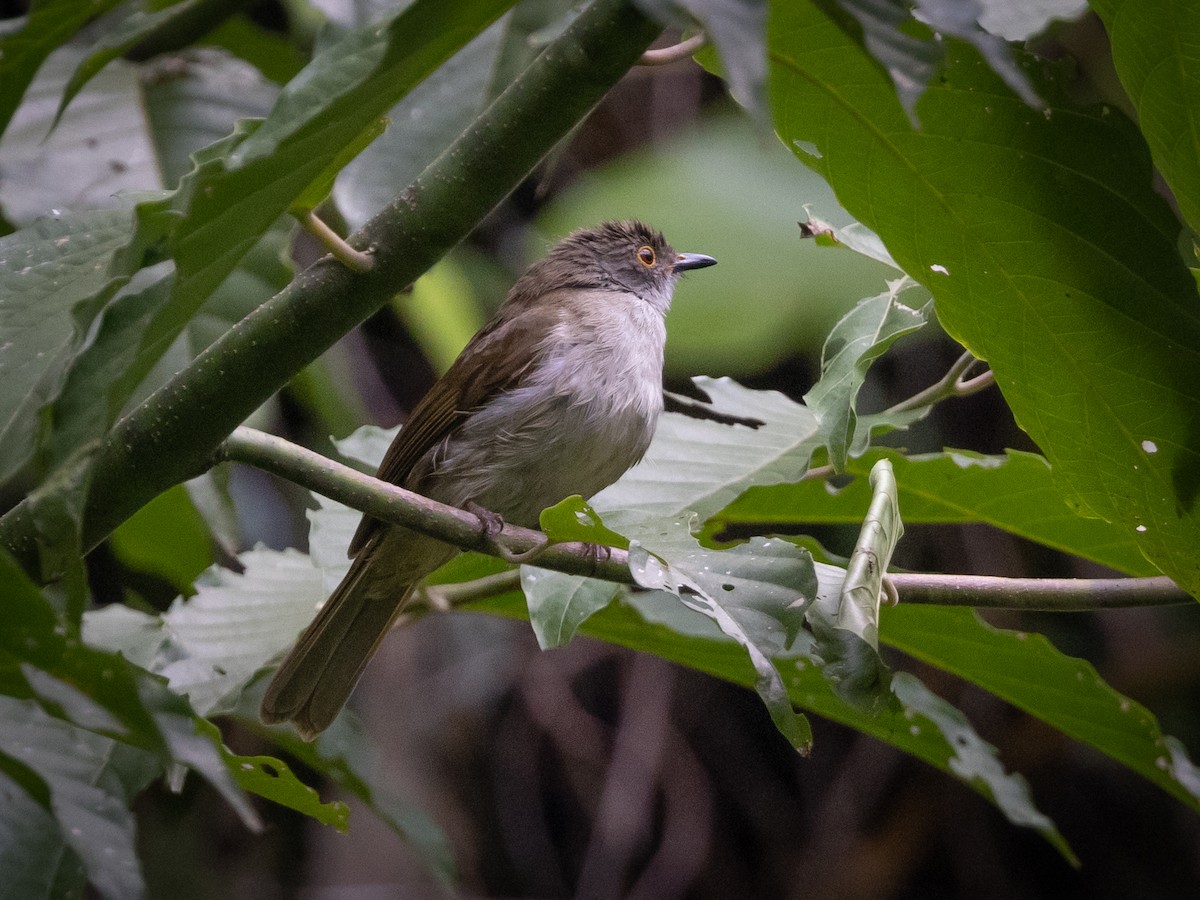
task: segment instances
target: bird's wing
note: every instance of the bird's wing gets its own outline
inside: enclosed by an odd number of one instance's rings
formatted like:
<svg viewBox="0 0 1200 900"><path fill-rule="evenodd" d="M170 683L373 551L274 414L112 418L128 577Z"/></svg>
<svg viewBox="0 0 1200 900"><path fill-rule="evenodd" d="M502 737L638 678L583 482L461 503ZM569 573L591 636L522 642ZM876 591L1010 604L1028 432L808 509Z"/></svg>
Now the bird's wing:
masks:
<svg viewBox="0 0 1200 900"><path fill-rule="evenodd" d="M505 309L473 337L453 364L421 400L389 448L376 475L379 479L403 486L417 462L457 427L465 417L498 395L517 386L532 367L535 348L559 320L553 305L539 305L507 313ZM379 520L364 515L349 546L348 555L355 557L382 524Z"/></svg>

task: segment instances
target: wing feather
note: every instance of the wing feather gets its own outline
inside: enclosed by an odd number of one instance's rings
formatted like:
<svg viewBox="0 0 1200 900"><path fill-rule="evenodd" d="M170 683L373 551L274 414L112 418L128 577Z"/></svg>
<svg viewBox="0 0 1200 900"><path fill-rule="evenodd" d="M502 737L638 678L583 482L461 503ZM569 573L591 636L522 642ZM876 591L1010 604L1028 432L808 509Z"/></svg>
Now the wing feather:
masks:
<svg viewBox="0 0 1200 900"><path fill-rule="evenodd" d="M425 455L447 437L473 411L485 405L496 396L518 386L532 367L537 345L559 321L554 304L533 307L510 304L473 337L453 364L420 401L388 450L376 474L377 478L406 487L412 470ZM348 556L355 557L383 524L378 520L364 515L349 546Z"/></svg>

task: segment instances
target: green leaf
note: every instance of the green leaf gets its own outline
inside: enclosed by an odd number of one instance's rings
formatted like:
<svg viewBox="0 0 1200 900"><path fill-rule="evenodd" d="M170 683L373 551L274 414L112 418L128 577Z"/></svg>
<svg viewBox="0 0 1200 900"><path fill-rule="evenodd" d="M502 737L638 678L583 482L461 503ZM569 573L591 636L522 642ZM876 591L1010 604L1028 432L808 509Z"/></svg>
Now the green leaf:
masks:
<svg viewBox="0 0 1200 900"><path fill-rule="evenodd" d="M59 99L73 66L83 51L73 44L46 61L0 142L0 201L9 220L22 226L57 209L81 209L129 205L122 192L156 190L163 186L141 101L143 94L137 66L123 61L107 67L77 98L68 114L53 128Z"/></svg>
<svg viewBox="0 0 1200 900"><path fill-rule="evenodd" d="M900 102L909 116L916 120L916 104L937 73L945 56L941 41L942 35L960 38L972 44L995 72L1000 75L1012 90L1028 104L1037 105L1038 99L1026 76L1014 62L1006 43L979 27L980 5L974 0L916 0L911 4L902 0L837 0L837 5L856 20L860 27L865 48L891 79ZM921 25L913 15L919 12Z"/></svg>
<svg viewBox="0 0 1200 900"><path fill-rule="evenodd" d="M0 242L5 262L0 284L9 283L0 311L0 333L18 349L0 359L0 369L19 366L26 378L8 382L15 393L4 397L16 406L4 419L17 434L4 435L5 465L0 465L0 478L26 461L36 412L64 392L63 405L50 416L52 430L44 442L48 466L63 460L88 440L103 435L137 385L196 311L167 302L172 296L168 264L139 273L113 302L108 299L124 280L118 273L130 268L125 258L141 259L139 239L131 240L132 217L128 210L76 214L43 221ZM172 91L194 90L190 100L175 103L175 119L157 123L171 136L158 148L179 157L187 140L208 140L215 120L225 130L235 111L257 94L243 78L240 91L219 83L219 77L237 78L227 65L190 66L173 81ZM263 280L257 285L235 272L219 290L237 298L235 321L287 282L291 271L277 259L287 232L274 230L247 259L244 270ZM86 181L96 181L96 150L80 164L55 150L54 141L89 143L97 123L88 119L81 128L73 123L91 107L75 105L47 146L34 146L40 164L67 171ZM142 241L165 229L163 204L150 202L142 205ZM70 182L57 176L53 192L37 195L37 206L57 198L74 203ZM155 161L153 152L114 145L100 148L100 153ZM113 126L110 113L102 104L93 114L105 120L101 135L119 135L129 130ZM137 131L144 136L144 117L132 96L121 101L139 109ZM104 305L101 327L91 335L93 319ZM43 123L48 122L49 105L42 101ZM81 102L95 93L95 85L84 92ZM171 360L179 368L193 357ZM191 73L204 71L207 82ZM28 352L34 364L21 358Z"/></svg>
<svg viewBox="0 0 1200 900"><path fill-rule="evenodd" d="M176 291L184 308L198 306L232 270L243 255L307 187L327 173L332 162L369 130L389 108L504 10L512 0L476 0L452 5L436 0L418 0L384 21L349 33L318 55L284 90L264 122L225 152L208 156L182 183L172 205L183 216L173 237L173 252L178 268Z"/></svg>
<svg viewBox="0 0 1200 900"><path fill-rule="evenodd" d="M60 394L55 403L44 407L43 415L49 419L48 433L43 436L41 447L46 465L57 465L86 443L104 437L132 391L153 360L148 358L139 367L138 352L143 338L156 314L169 299L173 282L169 263L138 271L106 306L89 341L70 362Z"/></svg>
<svg viewBox="0 0 1200 900"><path fill-rule="evenodd" d="M619 591L618 585L602 580L569 575L524 564L521 568L521 585L528 604L530 622L541 649L548 649L566 644L589 616L612 601ZM593 509L576 494L541 512L539 525L551 542L579 541L626 549L630 546L627 538L607 528Z"/></svg>
<svg viewBox="0 0 1200 900"><path fill-rule="evenodd" d="M173 187L192 169L192 154L228 136L238 120L265 116L278 97L278 87L265 79L250 65L226 52L206 49L176 54L146 63L141 67L143 90L142 102L148 121L148 132L154 144L156 159L165 186Z"/></svg>
<svg viewBox="0 0 1200 900"><path fill-rule="evenodd" d="M574 495L543 511L538 519L540 528L552 542L579 541L624 549L628 549L629 543L626 537L606 527L594 509L579 496Z"/></svg>
<svg viewBox="0 0 1200 900"><path fill-rule="evenodd" d="M181 593L187 593L198 575L213 563L212 543L206 526L184 486L177 485L157 497L119 527L110 538L110 545L117 558L124 564L140 571L153 573L166 579Z"/></svg>
<svg viewBox="0 0 1200 900"><path fill-rule="evenodd" d="M339 210L352 230L359 228L393 198L399 195L472 121L488 100L487 94L509 19L493 22L410 91L402 100L384 113L391 123L380 137L344 168L335 185L333 196Z"/></svg>
<svg viewBox="0 0 1200 900"><path fill-rule="evenodd" d="M159 771L152 756L51 717L32 701L0 696L0 752L20 761L41 778L48 791L50 820L10 797L0 807L0 835L13 835L12 843L0 837L0 862L11 848L21 847L22 858L4 866L7 897L65 896L68 883L81 890L84 874L102 896L116 900L142 895L144 886L137 854L134 816L129 807L134 797Z"/></svg>
<svg viewBox="0 0 1200 900"><path fill-rule="evenodd" d="M661 415L654 438L643 460L611 486L591 498L591 503L608 527L632 539L631 528L649 522L668 521L684 513L694 513L702 521L720 510L751 485L796 481L807 471L812 452L820 445L816 419L811 411L775 391L754 391L729 380L698 377L693 382L711 401L705 407L715 413L764 423L756 427L694 418L676 412Z"/></svg>
<svg viewBox="0 0 1200 900"><path fill-rule="evenodd" d="M1161 0L1147 0L1131 3L1126 0L1091 0L1091 6L1103 21L1111 43L1113 61L1122 84L1136 109L1139 126L1153 155L1156 167L1171 188L1172 194L1193 231L1200 231L1200 55L1195 49L1200 38L1200 11L1192 4Z"/></svg>
<svg viewBox="0 0 1200 900"><path fill-rule="evenodd" d="M333 189L335 179L344 168L378 138L388 128L389 121L388 117L382 117L371 123L336 155L315 179L289 206L289 212L295 215L303 215L315 209L329 197ZM395 197L395 194L382 194L383 198Z"/></svg>
<svg viewBox="0 0 1200 900"><path fill-rule="evenodd" d="M148 670L168 637L164 630L159 616L138 611L121 604L117 603L85 612L82 621L82 639L86 645L120 654L136 666Z"/></svg>
<svg viewBox="0 0 1200 900"><path fill-rule="evenodd" d="M909 456L893 450L878 449L848 463L849 484L834 490L822 479L765 487L753 487L714 517L714 527L754 523L767 530L783 524L856 524L871 495L866 475L877 460L888 459L896 474L901 505L906 523L986 523L1028 539L1091 560L1132 575L1155 575L1158 570L1143 558L1130 532L1111 523L1077 516L1065 502L1050 466L1042 456L1013 450L992 456L959 450Z"/></svg>
<svg viewBox="0 0 1200 900"><path fill-rule="evenodd" d="M887 292L862 301L841 320L826 340L821 362L821 378L804 396L805 403L816 415L834 470L839 473L844 471L857 429L856 399L870 366L898 339L923 327L929 315L929 303L918 310L902 304L897 297L908 288L918 286L911 278L904 277L891 283Z"/></svg>
<svg viewBox="0 0 1200 900"><path fill-rule="evenodd" d="M183 0L155 10L133 9L129 14L106 30L91 48L89 53L79 62L63 89L55 120L59 119L72 100L87 83L109 63L125 55L141 41L192 20L198 11L213 6L213 0ZM216 3L231 6L230 0L216 0Z"/></svg>
<svg viewBox="0 0 1200 900"><path fill-rule="evenodd" d="M991 799L1012 824L1034 829L1050 842L1068 862L1077 867L1081 864L1052 821L1037 809L1033 802L1027 782L1018 774L1009 775L1004 770L995 748L981 739L960 711L936 695L910 673L897 673L893 679L893 689L897 698L905 705L907 715L920 712L956 750L956 756L948 762L953 774Z"/></svg>
<svg viewBox="0 0 1200 900"><path fill-rule="evenodd" d="M349 808L344 802L336 801L327 803L321 802L317 791L301 782L285 763L272 757L261 756L237 756L230 759L231 767L239 784L243 789L308 816L325 825L332 826L342 833L347 833L349 826Z"/></svg>
<svg viewBox="0 0 1200 900"><path fill-rule="evenodd" d="M935 705L915 679L899 678L903 693L898 702L870 716L839 698L813 661L812 637L802 631L790 652L777 654L774 659L793 705L857 729L914 756L959 779L1012 817L1013 824L1032 825L1058 848L1063 847L1056 831L1043 829L1023 778L1006 774L992 749L960 720L954 721L945 705ZM589 619L581 628L584 633L681 664L751 688L758 676L741 649L707 618L657 592L627 593L621 603L610 604ZM818 566L821 594L840 590L840 569Z"/></svg>
<svg viewBox="0 0 1200 900"><path fill-rule="evenodd" d="M531 566L521 566L521 586L527 601L530 622L539 645L543 650L563 646L574 636L581 624L597 611L610 603L619 594L619 586L607 581L564 574Z"/></svg>
<svg viewBox="0 0 1200 900"><path fill-rule="evenodd" d="M980 620L973 610L943 607L903 605L886 610L881 624L881 639L887 644L931 664L961 676L1123 764L1195 810L1200 809L1200 789L1196 769L1178 743L1162 735L1152 714L1139 704L1111 689L1088 662L1060 653L1041 635L995 629Z"/></svg>
<svg viewBox="0 0 1200 900"><path fill-rule="evenodd" d="M57 402L43 411L50 428L43 438L43 464L56 465L89 441L101 438L133 398L144 397L193 360L204 348L286 284L293 271L280 258L292 233L292 222L283 220L270 230L198 311L180 307L168 262L138 272L106 306L84 349L73 359Z"/></svg>
<svg viewBox="0 0 1200 900"><path fill-rule="evenodd" d="M84 889L86 874L80 859L66 844L49 808L48 790L38 777L15 760L0 753L0 793L6 802L0 807L0 869L6 876L4 885L0 885L0 896L7 900L25 900L29 898L79 896ZM47 796L43 805L34 800L26 786L11 770L15 765L41 785Z"/></svg>
<svg viewBox="0 0 1200 900"><path fill-rule="evenodd" d="M66 42L75 32L92 18L116 6L120 0L96 0L90 3L81 3L76 0L35 0L30 5L29 13L23 25L19 30L0 36L0 136L4 133L26 90L42 63L51 52Z"/></svg>
<svg viewBox="0 0 1200 900"><path fill-rule="evenodd" d="M878 624L882 583L896 545L903 533L898 504L896 481L888 460L879 460L871 470L870 481L873 494L841 587L836 595L829 593L817 597L805 615L817 641L816 652L823 661L823 671L840 697L868 712L873 712L891 702L891 673L878 653Z"/></svg>
<svg viewBox="0 0 1200 900"><path fill-rule="evenodd" d="M73 356L102 304L121 283L107 274L114 255L128 240L133 226L128 211L100 210L47 218L0 240L0 375L0 483L11 476L30 460L34 447L40 408L58 396L67 364Z"/></svg>
<svg viewBox="0 0 1200 900"><path fill-rule="evenodd" d="M445 833L424 811L394 795L379 785L379 763L357 717L346 709L312 742L303 741L289 727L266 727L256 718L263 685L261 681L246 694L239 708L239 718L245 726L267 737L281 748L315 771L321 772L346 792L362 801L383 823L411 846L438 879L448 887L456 882L456 872L453 853Z"/></svg>
<svg viewBox="0 0 1200 900"><path fill-rule="evenodd" d="M719 629L746 650L756 674L754 686L779 730L800 753L807 755L812 745L812 729L805 718L796 714L784 683L770 656L792 644L798 635L806 607L817 598L817 582L810 556L787 542L757 538L728 550L715 551L702 548L690 532L688 520L652 525L656 534L631 545L629 564L638 585L673 595L684 605L712 619Z"/></svg>
<svg viewBox="0 0 1200 900"><path fill-rule="evenodd" d="M1137 132L1117 114L1075 109L1057 96L1044 116L1018 102L967 49L949 40L944 80L926 90L919 107L923 128L915 131L874 66L840 30L809 5L780 3L771 19L773 96L779 133L790 146L808 141L821 158L799 151L802 159L829 179L848 210L880 235L899 264L933 293L940 323L976 356L988 361L1019 423L1041 447L1081 513L1112 521L1134 534L1147 558L1187 590L1200 594L1195 548L1200 541L1199 383L1200 320L1195 282L1176 252L1177 226L1166 204L1152 191L1148 156Z"/></svg>
<svg viewBox="0 0 1200 900"><path fill-rule="evenodd" d="M267 663L288 648L324 596L321 575L308 558L293 551L281 552L259 549L241 554L242 574L214 567L197 584L197 594L188 601L178 600L162 617L148 616L120 607L111 607L85 615L84 637L92 645L129 655L148 670L166 677L171 688L187 695L201 714L219 714L241 709L242 692ZM223 752L223 762L242 788L346 831L349 812L343 803L324 803L280 761L266 756L242 757ZM201 732L219 744L219 732L206 722Z"/></svg>
<svg viewBox="0 0 1200 900"><path fill-rule="evenodd" d="M34 695L48 712L66 720L80 719L78 724L154 754L162 769L179 764L195 770L220 792L249 827L257 827L258 817L230 776L220 752L211 739L199 733L200 721L185 700L167 689L161 681L129 663L124 657L85 646L65 633L53 611L9 555L0 552L0 579L6 627L0 630L0 682L12 687L5 692L22 696Z"/></svg>
<svg viewBox="0 0 1200 900"><path fill-rule="evenodd" d="M165 677L172 690L188 696L193 707L204 716L233 710L243 689L260 669L288 648L313 615L324 595L321 573L308 558L294 551L279 552L256 548L238 557L244 571L240 573L215 566L196 580L196 594L189 599L177 599L161 617L160 626L167 638L146 668ZM98 640L95 630L87 632Z"/></svg>
<svg viewBox="0 0 1200 900"><path fill-rule="evenodd" d="M28 507L38 538L39 579L50 585L46 593L67 629L73 634L77 632L80 618L87 600L87 579L82 557L81 535L84 503L90 480L92 462L98 447L98 441L82 447L53 471L28 496Z"/></svg>

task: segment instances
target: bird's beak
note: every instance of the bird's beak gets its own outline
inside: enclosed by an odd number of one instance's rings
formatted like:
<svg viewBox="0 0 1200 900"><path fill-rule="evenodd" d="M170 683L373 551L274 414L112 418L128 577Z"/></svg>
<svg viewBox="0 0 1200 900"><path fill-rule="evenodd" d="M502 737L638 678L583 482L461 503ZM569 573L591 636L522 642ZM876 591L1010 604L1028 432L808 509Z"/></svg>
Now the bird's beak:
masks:
<svg viewBox="0 0 1200 900"><path fill-rule="evenodd" d="M685 253L681 253L677 255L674 267L674 271L683 271L687 270L705 268L716 264L717 260L713 257L701 254Z"/></svg>

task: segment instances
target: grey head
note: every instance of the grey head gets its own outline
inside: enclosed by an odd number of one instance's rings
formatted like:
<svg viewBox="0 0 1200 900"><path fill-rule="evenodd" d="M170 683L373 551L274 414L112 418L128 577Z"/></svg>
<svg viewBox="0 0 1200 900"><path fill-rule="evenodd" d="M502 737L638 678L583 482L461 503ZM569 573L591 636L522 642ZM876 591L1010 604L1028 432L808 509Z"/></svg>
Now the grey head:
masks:
<svg viewBox="0 0 1200 900"><path fill-rule="evenodd" d="M716 260L707 255L675 252L660 232L636 220L604 222L594 227L576 231L559 241L544 258L533 265L514 286L510 295L510 302L528 302L554 289L577 289L618 291L635 294L663 313L669 306L675 283L684 271L715 265Z"/></svg>

